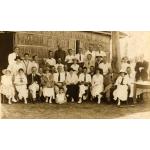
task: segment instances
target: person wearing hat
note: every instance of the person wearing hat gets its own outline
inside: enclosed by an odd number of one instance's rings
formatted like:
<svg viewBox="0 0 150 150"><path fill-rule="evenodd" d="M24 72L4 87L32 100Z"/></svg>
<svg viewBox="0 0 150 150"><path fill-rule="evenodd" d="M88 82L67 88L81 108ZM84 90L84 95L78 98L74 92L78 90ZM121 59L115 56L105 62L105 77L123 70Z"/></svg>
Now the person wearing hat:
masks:
<svg viewBox="0 0 150 150"><path fill-rule="evenodd" d="M54 74L50 73L50 69L47 68L44 72L43 76L41 78L41 83L42 87L43 95L46 100L46 103L52 103L52 99L55 99L54 86L54 80L53 75Z"/></svg>
<svg viewBox="0 0 150 150"><path fill-rule="evenodd" d="M11 65L16 62L15 61L15 60L18 55L19 49L18 47L15 47L13 53L9 54L8 57L8 64Z"/></svg>
<svg viewBox="0 0 150 150"><path fill-rule="evenodd" d="M69 72L66 78L67 91L66 94L69 100L71 100L71 102L73 102L77 100L78 94L78 84L77 86L78 81L78 77L76 73L74 72L73 68L70 68Z"/></svg>
<svg viewBox="0 0 150 150"><path fill-rule="evenodd" d="M73 65L72 63L71 67L76 73L77 74L78 73L79 65L77 64L78 60L75 58L73 58Z"/></svg>
<svg viewBox="0 0 150 150"><path fill-rule="evenodd" d="M1 76L1 80L0 93L4 95L5 95L8 100L8 104L12 104L12 100L13 102L17 102L14 97L15 95L15 91L13 83L13 78L10 70L9 69L5 69L2 71L3 75Z"/></svg>
<svg viewBox="0 0 150 150"><path fill-rule="evenodd" d="M126 74L126 70L120 70L119 76L118 77L115 83L116 88L117 87L114 91L113 94L115 102L116 101L118 101L117 105L119 106L121 105L121 101L127 101L128 98L129 80L128 76Z"/></svg>
<svg viewBox="0 0 150 150"><path fill-rule="evenodd" d="M8 68L10 71L11 69L12 74L15 75L18 73L19 69L23 68L22 69L24 68L22 61L23 60L19 57L21 56L17 56L14 63L9 65Z"/></svg>

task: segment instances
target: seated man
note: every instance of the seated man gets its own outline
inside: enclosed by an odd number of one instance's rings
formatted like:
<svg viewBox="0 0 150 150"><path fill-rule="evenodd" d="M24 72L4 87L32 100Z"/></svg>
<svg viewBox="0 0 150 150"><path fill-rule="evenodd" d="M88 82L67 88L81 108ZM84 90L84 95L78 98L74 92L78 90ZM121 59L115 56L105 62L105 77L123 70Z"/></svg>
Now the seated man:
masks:
<svg viewBox="0 0 150 150"><path fill-rule="evenodd" d="M66 94L69 100L70 98L71 102L75 102L73 101L77 100L78 96L78 76L77 75L71 67L70 69L66 79L67 89L67 93Z"/></svg>
<svg viewBox="0 0 150 150"><path fill-rule="evenodd" d="M66 88L65 83L66 85L65 80L65 72L62 71L62 66L58 66L57 71L58 69L57 73L54 73L54 83L55 93L58 94L59 93L59 89L62 88L66 91Z"/></svg>
<svg viewBox="0 0 150 150"><path fill-rule="evenodd" d="M89 98L89 90L90 92L89 88L90 90L91 79L91 75L87 73L87 69L85 66L83 69L83 74L82 72L79 76L79 99L78 103L82 103L82 99L85 100L88 98Z"/></svg>
<svg viewBox="0 0 150 150"><path fill-rule="evenodd" d="M31 71L32 73L27 76L28 84L29 91L32 97L33 103L36 101L36 92L39 91L39 86L41 82L40 76L37 74L37 68L36 67L32 67Z"/></svg>

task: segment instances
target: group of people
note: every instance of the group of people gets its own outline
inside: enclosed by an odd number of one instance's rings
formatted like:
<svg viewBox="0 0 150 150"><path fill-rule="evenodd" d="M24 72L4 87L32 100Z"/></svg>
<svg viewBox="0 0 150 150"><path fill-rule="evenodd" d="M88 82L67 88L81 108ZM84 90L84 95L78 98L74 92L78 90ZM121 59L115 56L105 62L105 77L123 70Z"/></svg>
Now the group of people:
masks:
<svg viewBox="0 0 150 150"><path fill-rule="evenodd" d="M148 80L148 62L143 60L143 57L140 57L139 61L135 63L129 61L127 57L122 58L121 69L118 73L117 78L114 78L114 74L112 70L111 63L107 62L106 54L103 50L94 51L91 45L85 53L84 53L82 48L79 48L78 53L74 55L74 51L69 48L67 54L59 45L58 48L55 52L51 51L48 52L48 58L43 58L41 62L36 54L34 55L31 61L29 53L25 53L23 59L18 55L19 49L18 47L15 48L13 53L9 54L8 59L8 67L2 71L3 75L1 76L0 89L0 93L5 96L8 100L8 104L15 102L21 101L23 100L26 105L29 101L35 103L43 97L46 103L56 103L61 104L65 103L69 101L74 102L81 103L84 101L97 101L98 104L100 104L103 97L108 102L110 102L112 97L113 101L117 101L117 105L120 106L122 101L126 101L133 98L133 90L134 82L140 80L144 81Z"/></svg>

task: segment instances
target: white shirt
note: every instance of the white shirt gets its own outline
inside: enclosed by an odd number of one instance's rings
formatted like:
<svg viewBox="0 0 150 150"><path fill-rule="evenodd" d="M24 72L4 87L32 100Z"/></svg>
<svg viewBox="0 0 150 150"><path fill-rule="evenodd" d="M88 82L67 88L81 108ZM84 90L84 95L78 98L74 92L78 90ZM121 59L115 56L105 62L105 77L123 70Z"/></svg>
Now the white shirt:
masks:
<svg viewBox="0 0 150 150"><path fill-rule="evenodd" d="M95 51L90 52L88 49L85 54L85 58L87 58L87 55L90 54L92 55L92 59L96 60L95 59L96 53Z"/></svg>
<svg viewBox="0 0 150 150"><path fill-rule="evenodd" d="M73 63L73 59L76 57L73 55L67 55L65 59L65 62L69 63Z"/></svg>
<svg viewBox="0 0 150 150"><path fill-rule="evenodd" d="M63 71L64 69L64 65L62 64L58 64L58 62L55 66L57 72L58 65L59 66L63 67L62 68Z"/></svg>
<svg viewBox="0 0 150 150"><path fill-rule="evenodd" d="M12 80L12 75L2 75L1 77L1 81L2 85L8 86L12 86L13 85Z"/></svg>
<svg viewBox="0 0 150 150"><path fill-rule="evenodd" d="M128 66L129 68L130 66L130 64L126 63L121 63L121 70L122 70L126 71Z"/></svg>
<svg viewBox="0 0 150 150"><path fill-rule="evenodd" d="M121 85L121 83L123 78L123 84L126 85L130 84L129 83L129 79L127 75L125 77L124 75L124 80L123 77L122 76L119 76L116 81L115 84L116 85Z"/></svg>
<svg viewBox="0 0 150 150"><path fill-rule="evenodd" d="M99 74L99 75L94 74L96 75L93 75L92 82L92 86L97 85L103 85L103 75Z"/></svg>
<svg viewBox="0 0 150 150"><path fill-rule="evenodd" d="M31 75L31 70L33 66L31 65L33 65L31 61L27 60L28 61L24 60L21 62L23 63L23 67L25 74L29 75L30 73Z"/></svg>
<svg viewBox="0 0 150 150"><path fill-rule="evenodd" d="M74 74L73 72L72 76L69 72L67 75L66 82L68 85L72 83L75 84L79 83L78 82L78 77L75 72Z"/></svg>
<svg viewBox="0 0 150 150"><path fill-rule="evenodd" d="M10 66L12 64L15 63L16 56L19 56L14 52L8 55L8 62Z"/></svg>
<svg viewBox="0 0 150 150"><path fill-rule="evenodd" d="M103 51L96 51L95 54L97 56L102 56L102 57L106 56L106 53Z"/></svg>
<svg viewBox="0 0 150 150"><path fill-rule="evenodd" d="M54 80L56 83L59 82L64 82L66 78L65 76L65 72L61 72L60 75L60 81L58 81L59 73L54 73Z"/></svg>
<svg viewBox="0 0 150 150"><path fill-rule="evenodd" d="M49 64L51 66L55 66L56 64L56 60L53 58L47 58L49 59L45 59L45 62Z"/></svg>
<svg viewBox="0 0 150 150"><path fill-rule="evenodd" d="M85 55L81 54L80 55L79 53L75 55L75 57L78 61L79 63L83 63L85 59Z"/></svg>
<svg viewBox="0 0 150 150"><path fill-rule="evenodd" d="M74 71L78 72L79 66L78 64L72 64L71 67Z"/></svg>
<svg viewBox="0 0 150 150"><path fill-rule="evenodd" d="M106 75L109 71L110 68L111 70L111 64L109 63L104 64L106 63L100 63L99 66L99 68L103 70L103 74Z"/></svg>
<svg viewBox="0 0 150 150"><path fill-rule="evenodd" d="M25 72L24 67L24 66L22 62L18 63L16 63L16 60L14 63L9 65L7 69L11 70L12 74L15 75L17 74L19 69L21 69L22 68Z"/></svg>
<svg viewBox="0 0 150 150"><path fill-rule="evenodd" d="M27 76L26 78L25 74L21 75L17 74L15 77L14 84L19 85L26 85L27 83Z"/></svg>
<svg viewBox="0 0 150 150"><path fill-rule="evenodd" d="M85 77L85 74L83 73L82 72L79 76L79 82L84 82ZM90 74L86 74L86 81L85 82L91 82L91 75Z"/></svg>

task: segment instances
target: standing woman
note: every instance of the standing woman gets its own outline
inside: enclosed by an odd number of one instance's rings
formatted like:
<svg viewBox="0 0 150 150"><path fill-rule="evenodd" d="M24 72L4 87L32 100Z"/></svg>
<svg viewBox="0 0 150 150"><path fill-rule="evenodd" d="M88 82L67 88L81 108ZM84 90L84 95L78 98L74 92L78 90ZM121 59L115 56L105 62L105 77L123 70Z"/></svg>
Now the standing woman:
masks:
<svg viewBox="0 0 150 150"><path fill-rule="evenodd" d="M52 103L52 99L56 98L55 97L54 88L54 81L52 73L51 74L49 69L48 68L45 72L45 73L41 78L41 84L43 87L43 95L45 99L46 97L46 102Z"/></svg>
<svg viewBox="0 0 150 150"><path fill-rule="evenodd" d="M93 76L92 81L91 93L93 98L97 98L98 100L98 104L102 103L101 102L101 96L102 98L101 92L103 92L103 87L104 89L103 85L104 79L103 78L102 71L101 70L97 68L96 70L96 74Z"/></svg>
<svg viewBox="0 0 150 150"><path fill-rule="evenodd" d="M1 76L1 85L0 90L1 94L5 95L8 100L8 104L10 104L13 102L11 101L16 102L15 97L14 99L15 93L15 91L13 83L13 78L10 70L6 69L5 69L2 71L4 75Z"/></svg>
<svg viewBox="0 0 150 150"><path fill-rule="evenodd" d="M19 70L17 75L15 75L14 82L17 93L18 91L18 96L19 100L20 100L24 99L24 103L27 104L28 93L27 86L27 78L25 74L23 69L22 68L20 69Z"/></svg>

